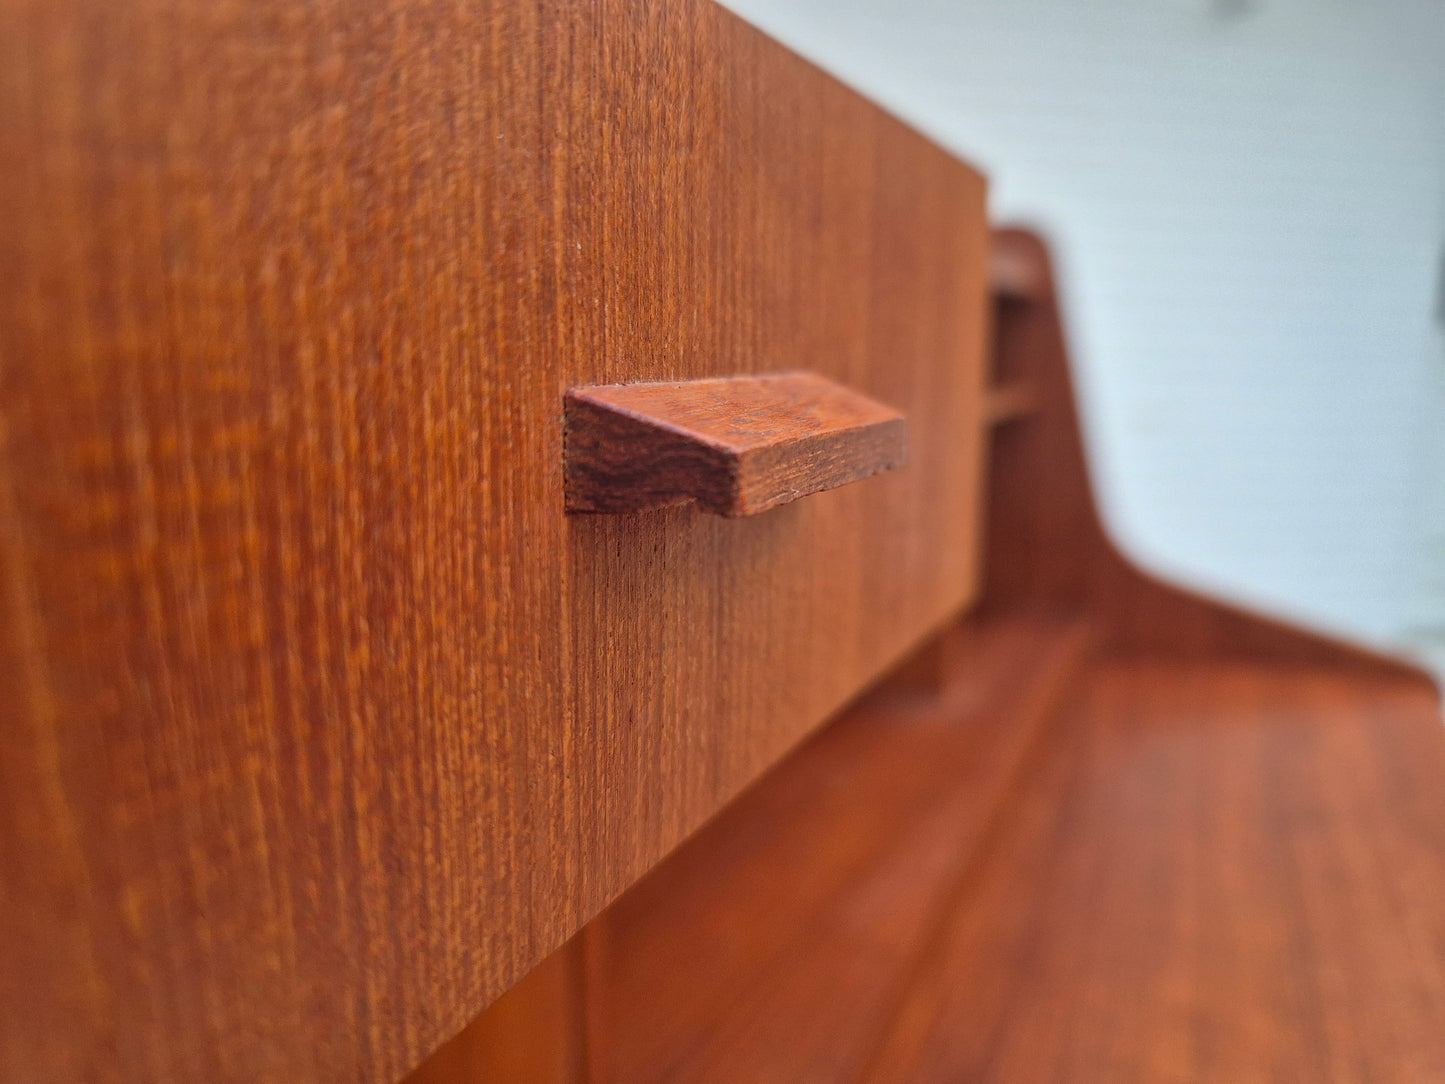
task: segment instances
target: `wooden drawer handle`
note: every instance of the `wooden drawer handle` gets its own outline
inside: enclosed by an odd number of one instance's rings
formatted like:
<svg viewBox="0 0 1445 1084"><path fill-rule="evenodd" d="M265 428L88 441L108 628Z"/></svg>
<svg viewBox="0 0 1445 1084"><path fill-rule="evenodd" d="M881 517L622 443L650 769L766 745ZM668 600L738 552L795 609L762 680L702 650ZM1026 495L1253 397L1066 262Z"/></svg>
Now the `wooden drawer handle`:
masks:
<svg viewBox="0 0 1445 1084"><path fill-rule="evenodd" d="M749 515L901 465L905 458L905 418L898 412L809 371L771 375L571 388L565 395L565 477L568 512L632 512L694 500L707 509L726 516Z"/></svg>

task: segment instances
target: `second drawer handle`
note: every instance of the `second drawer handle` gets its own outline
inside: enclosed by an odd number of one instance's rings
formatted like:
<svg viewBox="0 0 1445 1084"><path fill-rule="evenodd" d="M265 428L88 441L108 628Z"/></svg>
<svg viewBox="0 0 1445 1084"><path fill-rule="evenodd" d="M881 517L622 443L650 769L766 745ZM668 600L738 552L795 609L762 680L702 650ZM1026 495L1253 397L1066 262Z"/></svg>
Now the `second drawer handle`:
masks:
<svg viewBox="0 0 1445 1084"><path fill-rule="evenodd" d="M569 512L627 513L695 500L706 509L727 516L751 515L815 492L836 487L901 465L905 458L905 419L901 413L810 371L672 382L588 386L570 389L564 398L566 507Z"/></svg>

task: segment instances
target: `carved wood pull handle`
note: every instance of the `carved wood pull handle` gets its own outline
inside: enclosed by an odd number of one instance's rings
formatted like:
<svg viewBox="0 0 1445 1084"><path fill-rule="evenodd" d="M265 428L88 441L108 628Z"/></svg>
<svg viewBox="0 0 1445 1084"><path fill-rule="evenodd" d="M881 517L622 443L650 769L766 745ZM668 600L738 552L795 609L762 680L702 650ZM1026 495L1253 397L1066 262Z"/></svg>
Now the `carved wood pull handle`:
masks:
<svg viewBox="0 0 1445 1084"><path fill-rule="evenodd" d="M572 388L565 395L565 465L566 507L569 512L631 512L695 500L708 510L727 516L749 515L901 465L905 458L905 419L900 413L812 372L795 372L772 375Z"/></svg>

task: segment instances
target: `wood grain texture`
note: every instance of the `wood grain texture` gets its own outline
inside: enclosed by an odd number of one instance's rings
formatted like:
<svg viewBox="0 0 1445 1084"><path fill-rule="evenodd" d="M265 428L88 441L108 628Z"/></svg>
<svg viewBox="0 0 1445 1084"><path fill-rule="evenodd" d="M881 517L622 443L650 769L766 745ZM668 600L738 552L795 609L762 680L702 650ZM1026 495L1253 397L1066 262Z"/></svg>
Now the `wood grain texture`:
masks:
<svg viewBox="0 0 1445 1084"><path fill-rule="evenodd" d="M3 0L0 24L0 686L0 1076L7 1080L390 1080L414 1066L976 590L986 243L981 177L711 3L379 0L375 3ZM564 515L561 400L569 386L774 371L801 365L902 410L910 419L910 466L746 521L675 508L622 519Z"/></svg>
<svg viewBox="0 0 1445 1084"><path fill-rule="evenodd" d="M545 1025L505 1037L524 1048L583 1041L592 1084L655 1080L1063 1080L1100 1081L1433 1080L1445 1076L1445 915L1445 738L1436 691L1422 673L1389 659L1177 589L1139 572L1109 545L1090 495L1052 284L1037 237L1002 234L1015 259L997 334L998 387L1028 390L1036 409L995 432L986 600L982 610L930 643L584 930L602 950L586 954L587 1028L561 1036ZM1106 657L1091 660L1070 638L1081 629ZM484 1015L457 1043L464 1050L491 1023Z"/></svg>
<svg viewBox="0 0 1445 1084"><path fill-rule="evenodd" d="M935 698L884 693L851 709L586 928L603 931L609 951L591 961L585 984L599 1020L584 1033L591 1084L662 1080L984 1081L1431 1081L1445 1077L1445 789L1445 735L1433 691L1386 674L1278 661L1077 654L1066 621L1011 615L968 622L948 682ZM579 1034L564 1020L507 1036L525 1049L548 1049ZM459 1053L476 1049L490 1013L443 1051L461 1081L476 1078Z"/></svg>
<svg viewBox="0 0 1445 1084"><path fill-rule="evenodd" d="M826 799L770 821L720 825L673 870L666 867L603 915L610 952L590 972L602 1024L592 1042L595 1081L841 1081L855 1079L866 1066L899 997L970 872L1004 802L1026 770L1042 731L1071 689L1091 646L1091 631L1083 622L1016 616L963 630L950 680L937 697L879 697L839 719L831 763L810 749L763 783L777 793L821 791ZM723 880L705 848L730 856L752 850ZM680 975L671 961L691 959L697 966ZM668 1006L650 1018L629 1006ZM827 782L810 788L798 781L816 774Z"/></svg>
<svg viewBox="0 0 1445 1084"><path fill-rule="evenodd" d="M511 1084L565 1084L588 1079L586 1011L586 935L580 934L544 960L525 979L494 1002L475 1024L439 1049L406 1078L408 1084Z"/></svg>
<svg viewBox="0 0 1445 1084"><path fill-rule="evenodd" d="M529 1001L552 996L552 972L532 974L433 1058L408 1084L486 1079L483 1070L500 1051L547 1051L584 1041L588 1080L596 1082L849 1080L857 1075L881 1040L895 1002L992 825L993 817L1027 763L1043 728L1070 691L1090 648L1088 625L1043 615L1015 615L956 628L944 637L950 678L933 696L889 681L791 756L602 914L553 959L586 957L587 1028L581 1030L566 1012L508 1029L498 1010L518 993Z"/></svg>
<svg viewBox="0 0 1445 1084"><path fill-rule="evenodd" d="M1104 664L1079 685L1072 710L1060 717L1037 770L934 942L864 1077L876 1081L965 1080L987 1084L1030 1080L1114 1081L1435 1081L1445 1075L1445 809L1445 739L1436 698L1421 687L1357 672L1246 661L1160 660L1135 657Z"/></svg>
<svg viewBox="0 0 1445 1084"><path fill-rule="evenodd" d="M569 389L565 398L564 446L567 511L612 513L641 511L694 501L706 510L727 516L754 515L804 496L844 485L902 465L906 452L906 428L902 414L814 373L786 373L677 382L655 382Z"/></svg>

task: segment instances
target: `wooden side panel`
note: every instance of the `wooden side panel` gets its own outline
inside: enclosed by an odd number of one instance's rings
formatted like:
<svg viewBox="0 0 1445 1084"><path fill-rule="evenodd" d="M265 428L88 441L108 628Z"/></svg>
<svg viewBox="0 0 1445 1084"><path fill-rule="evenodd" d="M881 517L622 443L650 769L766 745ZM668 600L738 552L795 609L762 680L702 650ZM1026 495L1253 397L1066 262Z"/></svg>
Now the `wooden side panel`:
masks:
<svg viewBox="0 0 1445 1084"><path fill-rule="evenodd" d="M0 817L0 1077L12 1080L389 1080L416 1064L842 702L972 596L975 581L985 249L982 179L859 98L703 0L427 3L0 0ZM744 522L674 508L621 521L563 514L561 404L567 386L809 368L905 412L911 425L909 466Z"/></svg>
<svg viewBox="0 0 1445 1084"><path fill-rule="evenodd" d="M1095 502L1084 452L1054 274L1046 245L1037 235L1017 228L995 231L992 263L996 304L992 378L997 388L990 401L1021 400L1029 404L996 428L990 452L985 603L1002 611L1021 605L1045 605L1097 615L1108 641L1116 648L1199 658L1236 657L1334 666L1389 675L1418 684L1426 680L1417 668L1359 646L1183 589L1142 571L1118 550L1108 535Z"/></svg>

